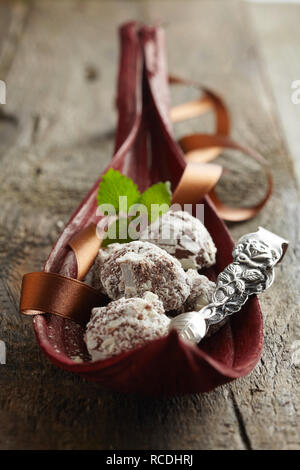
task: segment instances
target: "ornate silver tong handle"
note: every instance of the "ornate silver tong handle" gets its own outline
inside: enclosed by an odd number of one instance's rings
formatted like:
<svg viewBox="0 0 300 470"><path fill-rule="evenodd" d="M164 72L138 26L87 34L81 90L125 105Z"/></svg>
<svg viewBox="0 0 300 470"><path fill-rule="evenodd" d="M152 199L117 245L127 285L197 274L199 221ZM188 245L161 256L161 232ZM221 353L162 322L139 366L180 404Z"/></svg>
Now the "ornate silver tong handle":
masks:
<svg viewBox="0 0 300 470"><path fill-rule="evenodd" d="M233 250L233 262L226 267L223 272L219 274L216 282L216 286L211 303L203 308L198 312L191 312L180 314L171 321L170 328L175 328L182 339L197 343L205 336L210 325L218 323L222 321L228 316L239 311L245 303L250 295L254 294L258 294L270 287L274 280L274 268L283 258L288 246L288 241L261 227L259 227L258 231L244 236L238 241Z"/></svg>

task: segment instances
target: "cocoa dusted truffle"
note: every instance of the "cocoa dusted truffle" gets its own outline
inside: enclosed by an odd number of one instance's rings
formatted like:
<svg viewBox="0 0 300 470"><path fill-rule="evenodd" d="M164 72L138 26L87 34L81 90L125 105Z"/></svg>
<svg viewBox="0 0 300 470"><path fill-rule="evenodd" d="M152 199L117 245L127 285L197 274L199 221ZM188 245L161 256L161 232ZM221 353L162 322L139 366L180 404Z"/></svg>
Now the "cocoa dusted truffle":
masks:
<svg viewBox="0 0 300 470"><path fill-rule="evenodd" d="M101 290L106 293L109 297L116 300L122 297L141 297L146 291L150 291L156 294L162 302L166 311L171 310L175 310L181 307L190 293L190 285L186 274L178 261L164 250L148 242L136 241L124 244L113 244L106 249L100 250L95 265L94 270L96 278L98 275L98 288L101 283Z"/></svg>
<svg viewBox="0 0 300 470"><path fill-rule="evenodd" d="M213 293L214 293L216 284L208 279L205 275L200 275L197 271L193 269L189 269L186 274L187 274L191 289L190 295L188 297L183 307L185 312L194 311L198 311L211 302Z"/></svg>
<svg viewBox="0 0 300 470"><path fill-rule="evenodd" d="M93 287L100 290L103 294L107 294L101 281L101 276L102 270L105 264L106 260L110 258L115 250L118 250L122 245L118 243L112 243L105 248L101 248L95 260L92 270L92 283Z"/></svg>
<svg viewBox="0 0 300 470"><path fill-rule="evenodd" d="M189 312L198 312L201 316L201 309L207 305L212 301L212 297L215 290L216 284L205 276L201 275L194 269L189 269L186 273L188 277L191 288L191 291L189 296L181 309L176 312L177 314ZM224 320L216 324L210 326L207 333L206 332L206 337L210 337L222 328L227 322L229 318L225 318Z"/></svg>
<svg viewBox="0 0 300 470"><path fill-rule="evenodd" d="M179 260L184 270L191 268L196 269L212 266L215 262L216 248L210 234L200 220L194 217L187 212L183 211L170 211L164 214L153 223L141 234L140 239L149 241L162 248Z"/></svg>
<svg viewBox="0 0 300 470"><path fill-rule="evenodd" d="M158 338L167 335L170 322L169 318L164 313L163 305L156 295L150 292L146 292L142 298L122 298L118 300L110 302L107 306L93 309L91 318L87 326L84 339L91 357L93 361L99 360L103 360L116 355L143 345L147 342Z"/></svg>

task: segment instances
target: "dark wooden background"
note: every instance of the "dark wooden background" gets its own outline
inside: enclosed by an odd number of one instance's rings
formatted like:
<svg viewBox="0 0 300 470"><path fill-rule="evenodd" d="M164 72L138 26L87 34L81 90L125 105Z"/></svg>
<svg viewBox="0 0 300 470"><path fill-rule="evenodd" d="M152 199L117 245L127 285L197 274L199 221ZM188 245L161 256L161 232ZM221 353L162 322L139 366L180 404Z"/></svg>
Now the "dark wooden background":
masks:
<svg viewBox="0 0 300 470"><path fill-rule="evenodd" d="M300 5L270 5L233 1L92 1L2 1L0 5L0 78L7 83L7 104L1 107L0 122L0 258L1 268L0 291L0 338L7 344L7 364L0 366L0 449L299 449L299 379L300 347L299 308L299 196L297 182L300 171L300 107L291 103L291 82L300 78L299 52L300 36ZM291 244L284 262L278 269L275 285L260 298L265 320L265 344L261 361L249 376L208 394L164 399L148 399L103 390L53 366L43 357L35 341L30 319L20 317L18 310L21 276L26 272L40 269L60 231L79 202L111 157L116 117L114 102L118 54L117 25L128 19L163 22L166 30L170 72L198 80L222 94L232 112L233 134L239 141L260 150L271 164L275 181L274 195L261 214L249 222L230 226L234 239L262 225L290 239ZM222 161L230 170L235 162L236 170L227 173L219 189L228 200L255 200L264 184L256 168L247 161L228 154ZM175 130L178 134L191 129L208 129L209 119L185 124ZM175 103L195 95L190 90L178 89L173 97Z"/></svg>

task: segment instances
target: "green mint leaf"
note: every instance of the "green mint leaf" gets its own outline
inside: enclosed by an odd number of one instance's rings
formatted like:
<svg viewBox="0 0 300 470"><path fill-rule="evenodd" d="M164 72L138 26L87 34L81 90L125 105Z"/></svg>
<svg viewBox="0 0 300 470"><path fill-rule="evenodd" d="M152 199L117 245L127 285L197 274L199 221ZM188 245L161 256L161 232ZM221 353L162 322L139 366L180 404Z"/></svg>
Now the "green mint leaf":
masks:
<svg viewBox="0 0 300 470"><path fill-rule="evenodd" d="M145 205L148 211L148 217L150 223L154 222L160 215L168 211L171 203L171 199L172 195L170 182L169 181L165 182L162 182L155 184L147 189L144 193L140 196L139 203Z"/></svg>
<svg viewBox="0 0 300 470"><path fill-rule="evenodd" d="M121 218L111 223L102 242L102 247L105 247L113 243L127 243L131 241L132 241L128 234L128 226L130 221L128 218L124 219L125 218ZM121 238L119 238L120 234L121 232Z"/></svg>
<svg viewBox="0 0 300 470"><path fill-rule="evenodd" d="M140 196L140 193L136 184L129 178L122 174L118 171L111 168L103 176L101 181L99 185L98 193L97 197L98 205L107 204L112 204L119 214L119 196L127 196L127 211L130 207L130 206L137 202Z"/></svg>
<svg viewBox="0 0 300 470"><path fill-rule="evenodd" d="M124 212L128 212L131 207L136 204L142 204L147 211L148 217L150 223L154 222L159 216L169 210L172 195L170 187L170 182L160 183L155 184L149 188L141 195L136 184L129 178L114 169L110 169L103 176L99 186L97 198L98 205L109 205L113 206L117 214ZM131 221L135 222L135 216L132 211L132 215L127 218L122 217L118 220L109 225L106 236L103 241L102 246L106 246L114 242L125 243L131 240L128 233L128 226ZM121 206L124 202L124 197L127 197L127 206ZM103 207L102 211L106 214L107 208Z"/></svg>

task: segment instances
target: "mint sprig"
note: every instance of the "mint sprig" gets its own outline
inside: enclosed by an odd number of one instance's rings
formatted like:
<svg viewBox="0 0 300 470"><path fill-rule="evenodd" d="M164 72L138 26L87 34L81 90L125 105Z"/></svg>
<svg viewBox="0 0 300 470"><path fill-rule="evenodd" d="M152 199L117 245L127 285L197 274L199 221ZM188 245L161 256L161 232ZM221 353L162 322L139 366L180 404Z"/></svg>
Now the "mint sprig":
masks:
<svg viewBox="0 0 300 470"><path fill-rule="evenodd" d="M98 205L107 204L111 204L115 208L117 213L119 213L119 196L127 196L127 203L129 207L135 203L140 197L140 193L137 186L132 179L128 178L124 175L117 171L111 168L104 174L101 181L99 185L98 193L97 197Z"/></svg>
<svg viewBox="0 0 300 470"><path fill-rule="evenodd" d="M157 217L168 210L171 203L172 194L170 186L170 182L160 182L153 185L142 193L139 191L137 186L132 179L125 176L118 171L110 168L103 176L98 188L97 201L99 206L109 204L113 206L117 214L124 212L124 208L122 205L122 197L127 196L127 210L129 211L130 207L135 204L141 204L146 207L148 215L148 220L150 223L154 222ZM123 240L105 238L105 245L116 242L126 242L130 241L129 239ZM160 210L153 210L153 204L158 205ZM127 219L128 225L133 217ZM113 223L118 226L118 222ZM121 199L121 208L120 205L120 197Z"/></svg>
<svg viewBox="0 0 300 470"><path fill-rule="evenodd" d="M150 207L154 204L161 205L159 206L166 205L165 211L161 208L163 212L166 212L169 208L171 201L172 194L171 190L171 186L169 181L165 182L166 183L160 182L153 185L146 190L142 193L139 199L139 203L145 205L148 211L148 213L150 218L152 214L152 219L148 218L153 222L153 216L155 217Z"/></svg>

